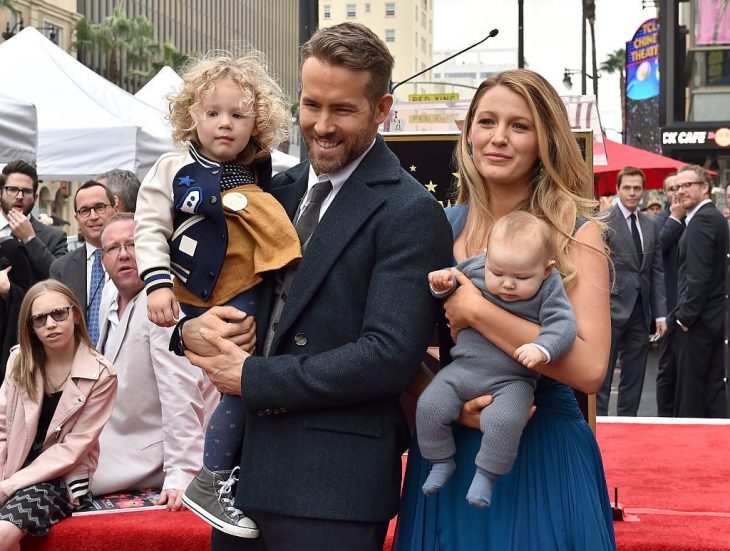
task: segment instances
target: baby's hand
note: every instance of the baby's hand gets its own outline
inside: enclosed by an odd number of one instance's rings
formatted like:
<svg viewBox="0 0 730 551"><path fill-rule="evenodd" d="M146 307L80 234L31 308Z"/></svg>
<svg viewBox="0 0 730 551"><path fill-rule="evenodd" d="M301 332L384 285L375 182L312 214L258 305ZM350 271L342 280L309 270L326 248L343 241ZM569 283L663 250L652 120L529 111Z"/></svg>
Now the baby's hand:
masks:
<svg viewBox="0 0 730 551"><path fill-rule="evenodd" d="M525 366L530 369L539 364L547 362L547 358L545 353L532 343L528 343L517 348L514 354L514 358Z"/></svg>
<svg viewBox="0 0 730 551"><path fill-rule="evenodd" d="M175 325L179 316L179 306L172 289L165 287L153 291L148 295L147 304L147 311L149 320L157 325L161 327L170 327Z"/></svg>
<svg viewBox="0 0 730 551"><path fill-rule="evenodd" d="M455 283L455 279L451 269L444 269L435 271L429 273L428 278L429 283L436 292L443 292L451 290Z"/></svg>

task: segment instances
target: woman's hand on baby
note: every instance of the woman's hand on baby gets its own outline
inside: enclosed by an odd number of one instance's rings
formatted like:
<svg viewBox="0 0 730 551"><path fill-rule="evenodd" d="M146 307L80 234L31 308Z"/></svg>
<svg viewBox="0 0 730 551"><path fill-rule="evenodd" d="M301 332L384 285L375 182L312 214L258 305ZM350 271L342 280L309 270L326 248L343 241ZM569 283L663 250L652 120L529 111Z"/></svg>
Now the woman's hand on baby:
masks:
<svg viewBox="0 0 730 551"><path fill-rule="evenodd" d="M175 325L179 316L179 305L171 288L165 287L153 291L148 295L147 302L147 311L149 320L157 325L161 327L171 327Z"/></svg>
<svg viewBox="0 0 730 551"><path fill-rule="evenodd" d="M482 410L492 404L494 400L493 395L484 395L473 399L464 403L459 417L457 421L460 424L475 429L481 429L480 422L480 418ZM536 406L533 404L530 408L528 416L528 422L536 410Z"/></svg>
<svg viewBox="0 0 730 551"><path fill-rule="evenodd" d="M538 347L531 343L529 343L518 347L513 355L513 357L527 368L531 369L539 364L546 363L548 359L543 351Z"/></svg>
<svg viewBox="0 0 730 551"><path fill-rule="evenodd" d="M455 281L454 276L450 268L434 271L429 273L428 278L429 283L433 290L439 293L445 292L453 288Z"/></svg>
<svg viewBox="0 0 730 551"><path fill-rule="evenodd" d="M459 331L471 326L471 317L472 309L484 299L480 290L465 275L455 268L453 267L451 271L459 287L449 297L444 304L445 314L451 329L451 337L455 342Z"/></svg>

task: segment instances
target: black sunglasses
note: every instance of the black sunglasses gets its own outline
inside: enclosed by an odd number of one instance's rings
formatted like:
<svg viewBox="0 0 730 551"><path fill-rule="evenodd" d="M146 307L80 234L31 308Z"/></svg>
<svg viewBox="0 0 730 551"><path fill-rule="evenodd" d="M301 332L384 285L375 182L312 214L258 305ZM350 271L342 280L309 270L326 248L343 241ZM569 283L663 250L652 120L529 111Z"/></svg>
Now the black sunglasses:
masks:
<svg viewBox="0 0 730 551"><path fill-rule="evenodd" d="M37 314L30 317L30 321L34 328L40 328L46 325L47 317L50 316L54 321L59 322L66 320L69 316L70 310L74 305L69 305L67 306L57 308L49 312Z"/></svg>

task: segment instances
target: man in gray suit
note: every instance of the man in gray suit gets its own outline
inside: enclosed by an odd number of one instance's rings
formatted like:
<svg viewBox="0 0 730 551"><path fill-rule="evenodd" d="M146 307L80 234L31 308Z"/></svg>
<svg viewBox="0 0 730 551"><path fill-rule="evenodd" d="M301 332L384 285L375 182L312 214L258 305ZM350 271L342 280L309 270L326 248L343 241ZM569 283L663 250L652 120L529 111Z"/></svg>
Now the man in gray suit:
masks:
<svg viewBox="0 0 730 551"><path fill-rule="evenodd" d="M27 254L32 270L33 283L49 278L49 269L54 260L63 256L67 253L66 233L40 222L31 213L36 201L39 181L35 166L21 160L9 162L3 169L0 179L0 204L2 208L0 215L0 238L10 236L15 237L22 245Z"/></svg>
<svg viewBox="0 0 730 551"><path fill-rule="evenodd" d="M75 194L74 201L75 216L86 245L54 261L50 268L50 277L64 283L72 290L82 306L89 330L90 337L94 346L98 337L98 314L104 285L107 279L101 261L101 231L105 222L115 213L114 204L115 200L113 195L103 184L90 180L81 185ZM98 269L102 270L99 277Z"/></svg>
<svg viewBox="0 0 730 551"><path fill-rule="evenodd" d="M650 316L656 318L656 331L659 338L666 332L666 312L665 285L658 228L654 220L641 213L638 207L644 190L645 175L639 168L625 167L617 175L618 203L609 213L607 223L611 229L609 240L614 279L611 291L612 340L608 370L602 387L597 394L597 415L607 415L612 380L617 358L621 354L621 375L618 392L617 413L624 416L636 416L639 406L644 380L648 351Z"/></svg>
<svg viewBox="0 0 730 551"><path fill-rule="evenodd" d="M345 23L320 30L302 47L300 121L310 160L275 176L270 190L294 221L304 246L302 263L276 278L275 292L264 292L257 313L258 342L265 355L251 356L215 333L229 334L236 325L220 318L241 318L234 309L217 307L181 326L182 340L190 360L204 368L220 391L240 396L247 411L236 505L259 526L261 538L249 541L215 533L212 539L213 549L250 550L296 549L381 550L389 521L398 511L401 476L400 458L409 440L409 429L398 398L415 376L435 323L438 306L425 283L428 272L449 264L453 237L442 208L403 168L377 132L394 102L388 90L394 60L382 40L363 25Z"/></svg>

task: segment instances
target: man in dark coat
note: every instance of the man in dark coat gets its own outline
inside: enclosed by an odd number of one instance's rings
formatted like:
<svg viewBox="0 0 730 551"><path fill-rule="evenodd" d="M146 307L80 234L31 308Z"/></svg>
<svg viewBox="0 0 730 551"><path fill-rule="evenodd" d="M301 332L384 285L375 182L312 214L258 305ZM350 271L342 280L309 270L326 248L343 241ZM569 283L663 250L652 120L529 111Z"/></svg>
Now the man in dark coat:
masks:
<svg viewBox="0 0 730 551"><path fill-rule="evenodd" d="M432 331L438 309L426 282L428 272L451 263L451 230L439 204L404 170L376 131L389 112L393 100L388 91L394 61L383 41L362 25L347 23L319 30L302 49L300 121L310 160L274 177L271 190L293 219L305 248L301 265L277 277L276 292L260 304L257 317L258 341L264 356L250 356L212 330L201 340L200 327L222 327L221 318L232 317L232 310L215 308L181 327L188 358L205 369L221 392L240 395L248 411L236 504L261 528L259 540L242 540L214 532L213 549L300 549L381 550L389 521L398 511L402 454L409 441L409 429L398 399L414 377Z"/></svg>
<svg viewBox="0 0 730 551"><path fill-rule="evenodd" d="M700 417L727 418L725 371L723 352L725 333L726 299L725 276L729 237L726 220L710 201L712 178L703 167L692 165L679 169L675 182L679 188L677 192L679 201L686 212L686 227L679 242L678 269L678 292L677 305L671 314L669 324L673 331L672 339L677 371L674 413L676 417Z"/></svg>

